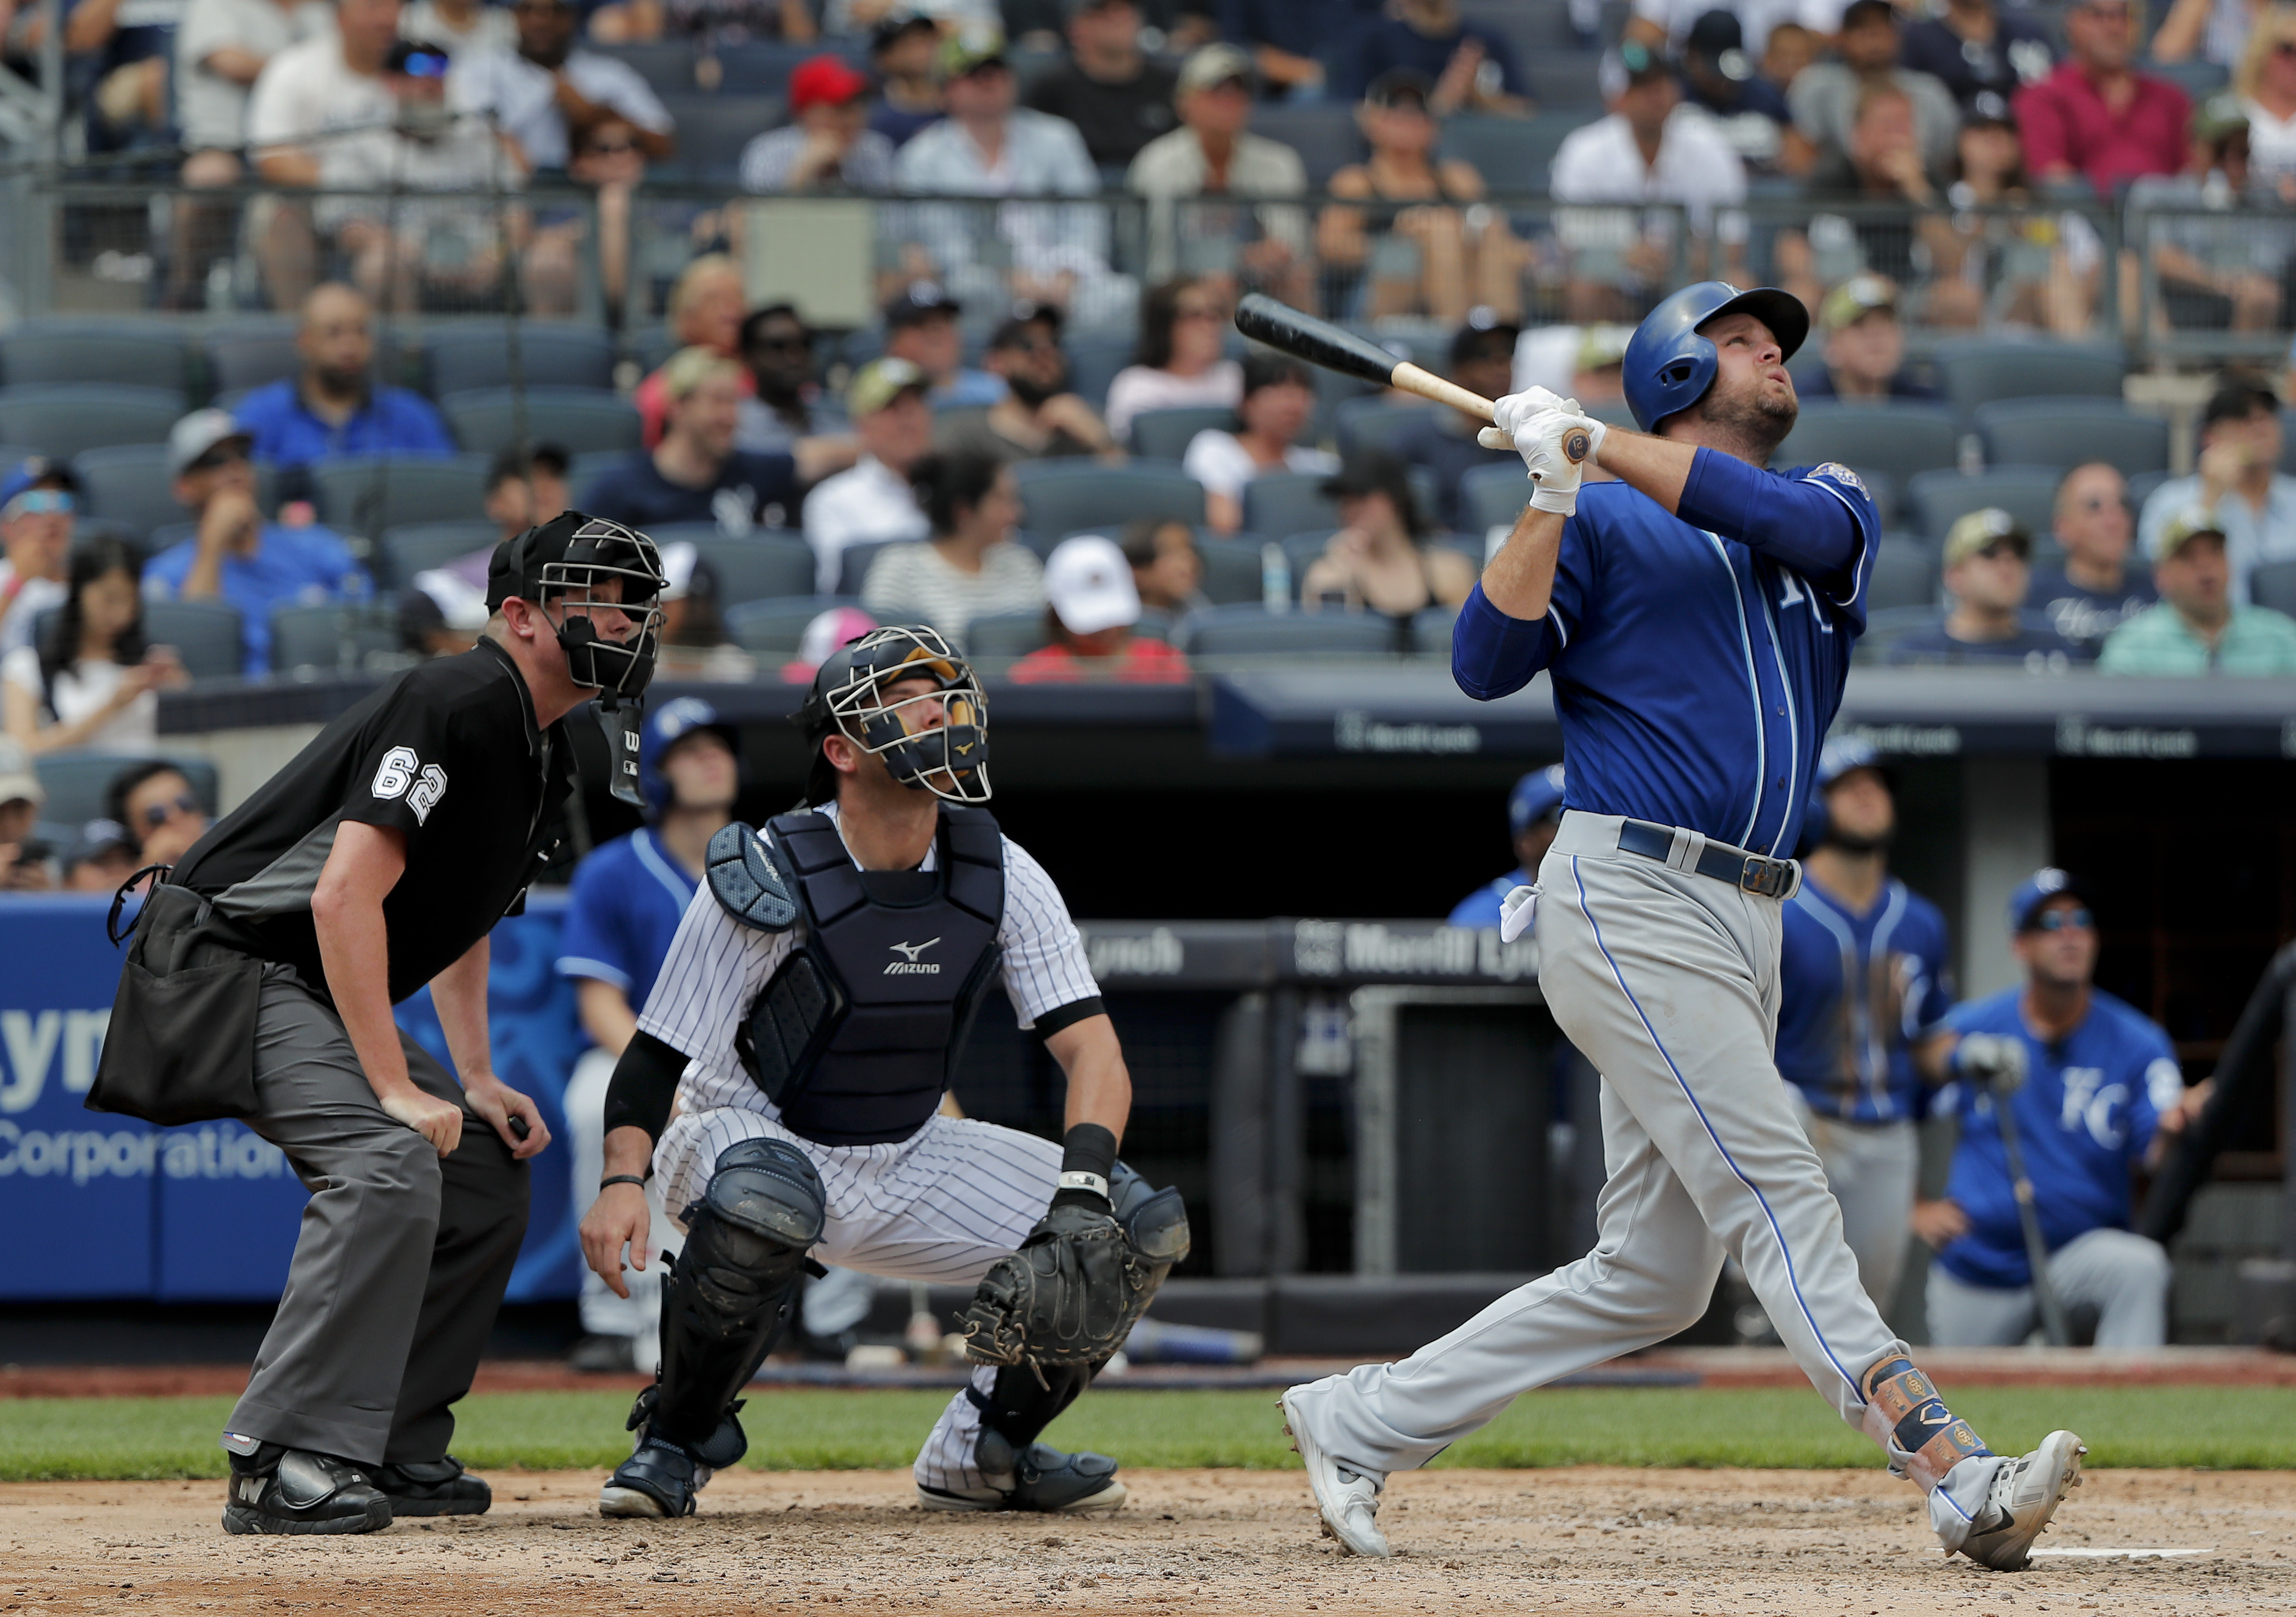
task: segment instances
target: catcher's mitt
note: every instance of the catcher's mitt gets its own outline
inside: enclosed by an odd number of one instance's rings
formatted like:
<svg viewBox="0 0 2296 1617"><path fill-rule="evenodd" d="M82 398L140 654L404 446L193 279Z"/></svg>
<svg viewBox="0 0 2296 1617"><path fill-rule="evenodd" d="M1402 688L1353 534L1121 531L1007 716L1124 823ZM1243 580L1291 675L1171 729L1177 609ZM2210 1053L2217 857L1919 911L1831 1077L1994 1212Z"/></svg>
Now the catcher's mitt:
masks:
<svg viewBox="0 0 2296 1617"><path fill-rule="evenodd" d="M1023 1363L1080 1366L1099 1364L1120 1347L1150 1300L1160 1274L1110 1211L1075 1205L1052 1207L1017 1252L998 1260L984 1276L961 1317L968 1358L977 1363L1004 1367Z"/></svg>

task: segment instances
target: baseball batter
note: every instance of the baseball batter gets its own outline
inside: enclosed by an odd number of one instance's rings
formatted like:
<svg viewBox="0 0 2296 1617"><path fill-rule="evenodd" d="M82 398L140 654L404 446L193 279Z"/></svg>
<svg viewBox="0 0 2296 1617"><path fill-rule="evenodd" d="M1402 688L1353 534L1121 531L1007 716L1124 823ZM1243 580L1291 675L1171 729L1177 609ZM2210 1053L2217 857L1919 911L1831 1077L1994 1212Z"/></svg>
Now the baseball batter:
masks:
<svg viewBox="0 0 2296 1617"><path fill-rule="evenodd" d="M1375 1517L1382 1482L1485 1424L1520 1392L1670 1336L1702 1316L1726 1253L1734 1255L1812 1384L1928 1493L1930 1521L1943 1545L1991 1568L2017 1569L2079 1473L2080 1440L2059 1431L2020 1460L1996 1456L1946 1405L1866 1297L1823 1171L1774 1065L1783 905L1800 879L1790 857L1864 613L1878 513L1855 473L1833 464L1775 474L1763 470L1799 410L1784 363L1808 334L1808 314L1789 293L1706 282L1671 295L1638 327L1624 358L1626 398L1644 434L1609 431L1544 389L1500 399L1489 437L1520 450L1536 487L1529 507L1463 609L1454 639L1454 677L1471 696L1493 699L1551 669L1566 752L1565 817L1534 889L1510 896L1508 926L1536 925L1544 991L1562 1030L1600 1070L1606 1169L1594 1252L1508 1295L1410 1358L1292 1388L1281 1400L1325 1525L1349 1551L1389 1555ZM1597 463L1621 480L1579 489L1584 467Z"/></svg>

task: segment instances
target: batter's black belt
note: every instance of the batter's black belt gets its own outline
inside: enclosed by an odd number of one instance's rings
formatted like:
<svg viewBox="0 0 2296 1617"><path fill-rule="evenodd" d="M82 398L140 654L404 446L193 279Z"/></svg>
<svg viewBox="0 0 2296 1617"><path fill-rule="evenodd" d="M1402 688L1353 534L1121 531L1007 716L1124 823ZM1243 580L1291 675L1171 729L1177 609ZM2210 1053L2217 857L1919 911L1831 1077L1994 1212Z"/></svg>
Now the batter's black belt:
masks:
<svg viewBox="0 0 2296 1617"><path fill-rule="evenodd" d="M1799 870L1794 861L1767 857L1718 842L1707 841L1693 866L1697 874L1721 881L1752 895L1779 899L1795 891ZM1617 842L1619 850L1664 863L1670 859L1677 833L1675 827L1629 818L1623 821Z"/></svg>

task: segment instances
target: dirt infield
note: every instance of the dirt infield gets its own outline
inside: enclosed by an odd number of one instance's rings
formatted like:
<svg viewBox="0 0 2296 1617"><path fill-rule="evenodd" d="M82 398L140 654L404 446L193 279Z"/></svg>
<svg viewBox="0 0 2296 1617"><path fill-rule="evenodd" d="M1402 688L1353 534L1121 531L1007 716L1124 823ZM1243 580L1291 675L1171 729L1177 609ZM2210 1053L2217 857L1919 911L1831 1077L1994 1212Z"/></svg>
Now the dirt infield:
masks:
<svg viewBox="0 0 2296 1617"><path fill-rule="evenodd" d="M218 1529L221 1488L214 1482L0 1484L0 1613L390 1613L395 1617L537 1617L635 1611L696 1617L832 1606L843 1617L881 1613L1417 1613L1907 1614L2028 1617L2036 1613L2224 1613L2296 1610L2296 1473L2100 1472L2071 1499L2042 1547L2054 1551L2188 1550L2173 1559L2055 1555L2022 1575L1993 1575L1937 1554L1911 1487L1874 1472L1440 1471L1398 1477L1382 1517L1403 1555L1385 1564L1348 1559L1319 1537L1297 1472L1136 1472L1128 1508L1109 1520L940 1516L916 1511L905 1473L731 1472L711 1484L701 1516L682 1523L607 1523L594 1515L596 1473L500 1473L492 1514L340 1539L229 1539Z"/></svg>

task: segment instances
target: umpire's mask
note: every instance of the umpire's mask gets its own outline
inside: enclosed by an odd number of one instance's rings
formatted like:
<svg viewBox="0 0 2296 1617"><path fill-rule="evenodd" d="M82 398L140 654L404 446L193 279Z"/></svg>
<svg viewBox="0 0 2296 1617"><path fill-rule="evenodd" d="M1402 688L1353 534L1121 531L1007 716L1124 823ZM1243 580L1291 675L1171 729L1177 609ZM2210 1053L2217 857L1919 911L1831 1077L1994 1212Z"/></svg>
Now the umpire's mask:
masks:
<svg viewBox="0 0 2296 1617"><path fill-rule="evenodd" d="M979 803L989 800L985 695L972 669L937 631L922 626L877 628L832 654L821 666L799 718L814 754L807 800L816 806L835 796L834 771L820 752L820 742L833 730L883 760L894 780L953 802ZM887 697L887 686L916 679L929 681L932 688Z"/></svg>
<svg viewBox="0 0 2296 1617"><path fill-rule="evenodd" d="M488 605L494 612L512 595L537 605L554 629L574 685L600 691L603 705L610 708L641 698L655 670L661 613L660 594L668 582L658 548L648 536L618 522L570 511L497 546L489 563ZM584 600L607 599L633 624L629 636L619 642L600 636L588 613L568 595L584 591ZM609 584L619 584L618 601L611 598Z"/></svg>

